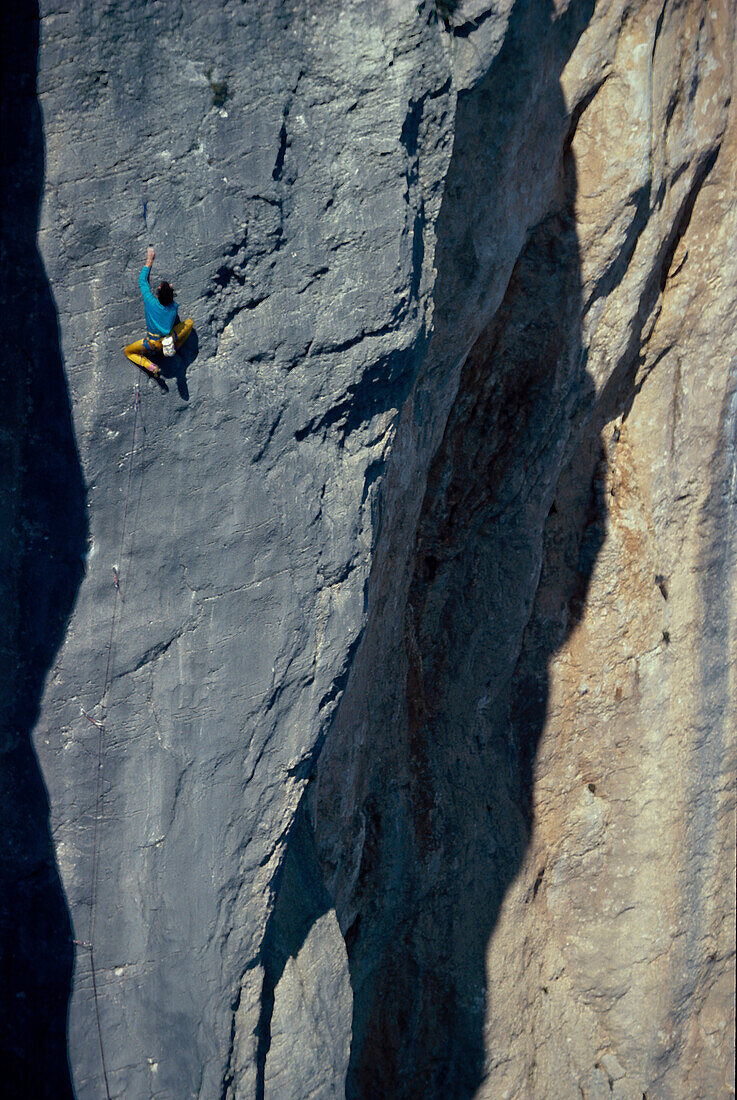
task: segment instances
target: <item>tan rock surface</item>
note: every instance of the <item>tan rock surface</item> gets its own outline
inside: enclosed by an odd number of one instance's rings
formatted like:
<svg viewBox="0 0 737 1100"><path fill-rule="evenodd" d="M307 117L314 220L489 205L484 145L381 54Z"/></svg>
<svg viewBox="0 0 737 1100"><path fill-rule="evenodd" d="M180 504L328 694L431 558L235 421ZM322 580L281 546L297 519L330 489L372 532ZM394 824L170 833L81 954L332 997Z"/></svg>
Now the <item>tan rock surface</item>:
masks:
<svg viewBox="0 0 737 1100"><path fill-rule="evenodd" d="M482 1096L573 1096L576 1080L585 1096L724 1098L733 1094L734 841L733 818L734 731L737 712L734 577L735 562L735 317L737 313L737 265L734 258L736 133L733 120L716 160L670 253L670 264L636 350L630 398L621 414L604 425L601 483L607 526L589 582L583 613L549 666L548 706L535 764L533 841L489 943L486 1036L494 1045L509 1026L520 1037L497 1064L492 1058ZM628 329L626 281L648 266L637 254L680 200L672 176L708 153L695 132L729 88L728 17L714 9L703 80L691 52L674 72L661 64L662 105L652 124L660 139L652 157L669 184L662 215L645 228L619 292L601 317L606 337ZM596 202L593 184L608 172L589 133L600 134L627 110L626 99L599 104L607 83L583 117L573 145L580 191L577 209L585 285L602 267L594 226L604 224L612 191L636 170L634 126L626 160ZM555 516L548 520L543 571L528 639L559 611L552 593L560 583ZM668 44L694 40L703 24L701 6L690 6ZM528 969L517 955L522 944L535 961ZM696 83L690 106L677 92ZM564 483L576 482L576 459ZM592 326L593 341L601 341L599 325Z"/></svg>
<svg viewBox="0 0 737 1100"><path fill-rule="evenodd" d="M318 839L349 949L356 999L352 1095L562 1098L725 1098L733 1094L734 836L735 629L737 365L735 228L734 13L732 4L599 4L560 75L560 89L574 122L557 155L557 179L542 173L526 213L520 203L541 146L523 144L532 132L552 133L545 103L533 98L515 162L483 168L454 206L456 246L440 237L436 335L428 363L463 361L466 332L477 332L427 483L414 553L408 562L395 525L377 554L373 616L324 757L313 807ZM485 219L492 252L506 234L507 251L536 203L543 219L530 224L499 306L500 261L468 265L468 243ZM409 472L423 444L406 417L391 502L411 517L425 481ZM458 145L465 111L478 118L487 83L460 98L454 164L470 154ZM409 571L406 617L396 581ZM493 235L494 210L505 210L504 233ZM339 835L344 813L353 821L350 841ZM478 125L478 146L495 137Z"/></svg>

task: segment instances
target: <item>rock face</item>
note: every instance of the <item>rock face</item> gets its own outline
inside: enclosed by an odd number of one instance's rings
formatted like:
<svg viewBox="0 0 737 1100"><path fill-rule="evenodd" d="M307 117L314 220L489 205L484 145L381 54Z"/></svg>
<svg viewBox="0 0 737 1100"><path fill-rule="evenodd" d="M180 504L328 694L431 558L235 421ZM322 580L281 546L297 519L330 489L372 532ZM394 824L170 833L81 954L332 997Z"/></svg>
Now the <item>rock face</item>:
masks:
<svg viewBox="0 0 737 1100"><path fill-rule="evenodd" d="M735 265L727 255L734 217L734 131L728 112L734 29L729 10L647 5L596 12L577 42L564 14L552 23L545 45L563 62L559 89L550 88L551 61L529 58L530 28L523 11L486 78L458 99L454 155L438 229L437 334L413 398L436 388L434 371L457 323L464 366L426 482L407 476L407 457L388 479L387 498L416 531L416 539L389 536L377 552L368 627L321 762L313 812L328 882L349 947L355 1002L349 1093L355 1096L731 1096L732 853L730 776L735 710L734 562L735 452ZM535 207L515 226L508 197L496 207L487 194L521 197ZM499 136L499 104L512 87L516 116ZM512 224L520 245L498 255ZM541 131L557 150L540 149Z"/></svg>
<svg viewBox="0 0 737 1100"><path fill-rule="evenodd" d="M240 1097L726 1097L732 1095L733 883L737 442L735 16L731 0L368 2L43 3L4 14L4 105L20 152L3 181L9 259L19 274L3 302L19 318L7 373L3 647L3 991L8 1078L17 1096ZM148 241L197 331L168 371L167 394L121 357L143 325L136 280Z"/></svg>

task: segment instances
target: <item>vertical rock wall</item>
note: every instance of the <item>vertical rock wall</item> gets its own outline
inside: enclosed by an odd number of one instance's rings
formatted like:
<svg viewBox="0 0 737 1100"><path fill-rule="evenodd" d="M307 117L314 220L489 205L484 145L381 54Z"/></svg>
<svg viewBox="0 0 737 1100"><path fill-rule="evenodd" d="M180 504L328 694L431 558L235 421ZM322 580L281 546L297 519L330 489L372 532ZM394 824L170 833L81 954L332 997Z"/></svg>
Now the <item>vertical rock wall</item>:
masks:
<svg viewBox="0 0 737 1100"><path fill-rule="evenodd" d="M10 818L4 936L39 913L50 927L11 952L12 990L53 1006L7 1036L18 1095L214 1097L730 1096L730 750L734 729L735 397L734 123L731 102L735 29L731 2L357 2L58 3L18 4L11 39L28 70L39 38L37 96L22 82L18 112L36 144L17 203L18 311L38 300L20 345L35 347L35 370L14 392L8 513L26 516L2 579L21 618L5 623L10 661L5 779ZM160 392L120 355L143 325L136 280L148 241L196 330ZM50 802L51 853L44 791L29 740L30 727ZM68 1073L62 1049L64 1007L70 994ZM69 980L69 926L79 944Z"/></svg>
<svg viewBox="0 0 737 1100"><path fill-rule="evenodd" d="M84 579L59 652L54 645L37 670L46 683L34 737L51 803L51 829L77 947L69 1020L69 1053L76 1095L242 1096L265 1088L272 964L263 947L288 833L345 680L362 626L377 497L394 419L421 362L431 321L434 227L452 142L453 92L447 39L441 25L411 4L172 3L42 4L37 86L47 152L38 240L55 302L90 519ZM141 334L143 319L137 278L148 241L158 248L154 276L171 278L183 313L195 319L196 334L170 370L165 394L122 358L121 347ZM25 1092L57 1094L26 1050ZM346 978L342 999L340 1050L350 1041L350 997ZM34 31L30 7L19 15L24 32ZM345 952L333 917L334 953Z"/></svg>
<svg viewBox="0 0 737 1100"><path fill-rule="evenodd" d="M581 35L571 9L550 11L547 34L531 32L540 8L516 5L503 48L484 80L459 97L454 150L439 224L436 325L424 372L397 435L410 440L388 476L386 535L376 559L369 624L320 765L312 808L323 864L348 946L356 1009L348 1095L535 1097L733 1096L731 1035L734 939L732 799L735 699L734 531L735 265L729 254L734 221L733 12L729 5L597 5ZM464 361L457 391L425 484L419 410L460 353ZM407 474L408 454L418 455L417 478Z"/></svg>

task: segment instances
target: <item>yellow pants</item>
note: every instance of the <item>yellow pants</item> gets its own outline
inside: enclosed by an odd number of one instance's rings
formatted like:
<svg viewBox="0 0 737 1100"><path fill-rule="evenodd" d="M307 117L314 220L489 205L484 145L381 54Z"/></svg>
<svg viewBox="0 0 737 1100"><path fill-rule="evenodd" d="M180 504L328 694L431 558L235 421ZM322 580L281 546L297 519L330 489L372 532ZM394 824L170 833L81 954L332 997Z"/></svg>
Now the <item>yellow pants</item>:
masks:
<svg viewBox="0 0 737 1100"><path fill-rule="evenodd" d="M154 338L149 335L145 338L137 341L124 348L124 353L129 360L137 365L154 374L158 374L160 369L143 352L162 353L162 337ZM175 346L178 351L193 330L193 320L189 318L175 325L173 331L175 338Z"/></svg>

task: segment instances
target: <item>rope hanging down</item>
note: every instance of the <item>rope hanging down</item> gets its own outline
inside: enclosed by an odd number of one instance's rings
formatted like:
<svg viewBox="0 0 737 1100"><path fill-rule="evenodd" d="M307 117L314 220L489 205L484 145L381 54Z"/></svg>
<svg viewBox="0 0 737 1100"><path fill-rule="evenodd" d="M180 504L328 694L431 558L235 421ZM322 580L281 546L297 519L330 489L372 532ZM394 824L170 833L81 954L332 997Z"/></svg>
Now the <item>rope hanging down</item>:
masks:
<svg viewBox="0 0 737 1100"><path fill-rule="evenodd" d="M104 1048L100 1014L94 951L95 924L99 857L98 843L100 827L103 815L103 776L104 742L107 711L107 698L111 677L113 647L121 587L121 572L127 527L140 400L140 387L137 381L134 393L134 411L132 436L120 546L117 565L112 566L113 584L115 589L103 689L101 699L101 713L99 721L82 711L83 715L98 730L95 808L93 827L89 930L86 941L75 941L78 946L85 947L89 953L94 1004L103 1075L107 1100L111 1098Z"/></svg>

